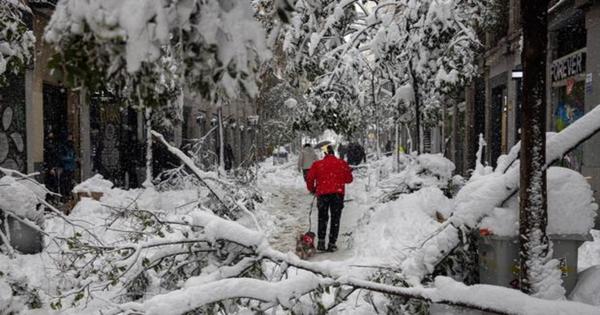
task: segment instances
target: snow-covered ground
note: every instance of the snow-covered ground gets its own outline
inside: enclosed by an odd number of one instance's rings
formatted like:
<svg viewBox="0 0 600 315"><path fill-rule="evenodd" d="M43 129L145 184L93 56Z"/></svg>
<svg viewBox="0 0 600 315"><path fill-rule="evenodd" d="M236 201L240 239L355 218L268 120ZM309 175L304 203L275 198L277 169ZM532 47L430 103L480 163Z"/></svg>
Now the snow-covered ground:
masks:
<svg viewBox="0 0 600 315"><path fill-rule="evenodd" d="M273 247L283 252L294 251L296 243L296 236L309 230L317 232L318 212L314 198L307 190L301 173L296 170L296 164L293 157L289 163L275 167L268 161L264 163L261 169L258 184L265 193L266 200L260 209L269 213L274 223L267 233ZM351 244L351 234L354 230L358 220L368 211L370 202L369 196L365 191L365 178L357 177L354 182L347 187L346 202L342 213L338 243L339 251L335 253L321 253L311 260L342 260L352 257ZM309 222L309 213L313 214Z"/></svg>
<svg viewBox="0 0 600 315"><path fill-rule="evenodd" d="M342 216L338 251L334 253L320 253L309 260L342 277L352 277L359 280L369 280L379 271L396 268L443 224L437 221L448 215L448 211L452 206L453 200L445 196L436 181L423 180L421 170L416 171L409 168L400 173L390 173L392 160L386 159L355 171L355 181L347 187L346 204ZM128 191L112 188L105 182L99 181L93 185L95 190L101 189L104 195L100 201L84 198L68 217L69 223L57 216L46 219L45 230L53 236L72 237L74 224L102 237L102 241L108 246L126 243L122 229L131 230L137 228L130 220L118 221L112 230L107 228L107 220L115 209L131 208L133 203L136 209L155 209L168 213L167 219L191 214L199 198L206 198L206 190L191 190L160 192L150 189ZM288 164L274 166L269 159L260 168L257 185L264 198L254 211L260 228L273 248L285 253L294 251L297 235L308 230L308 216L313 198L306 190L302 175L295 169L295 161L293 156ZM61 248L55 245L50 237L46 237L46 249L42 254L28 255L17 255L14 259L0 254L0 310L17 309L29 301L13 298L7 279L26 285L38 292L45 309L29 312L31 314L55 314L47 305L55 301L57 296L82 285L82 281L72 270L64 272L65 262L57 262ZM381 294L376 294L369 300L365 292L360 290L352 293L344 303L335 303L334 293L323 293L322 302L334 314L373 314L373 305L385 308L386 301ZM115 305L107 300L110 296L100 292L92 299L73 307L66 304L61 305L62 314L89 314ZM595 240L584 244L580 249L580 270L600 263L600 231L592 231ZM389 201L387 197L399 183L415 188L415 192L398 195L397 199ZM290 281L307 279L307 272L293 268L288 274ZM158 230L151 233L164 233L167 240L177 238L184 230L166 231ZM253 218L245 216L238 221L247 227L256 230ZM311 231L317 231L317 209L313 204ZM165 292L158 287L150 286L147 294L152 295ZM420 163L425 164L435 161L435 157L427 157ZM440 176L448 179L450 173ZM80 237L89 238L89 234Z"/></svg>

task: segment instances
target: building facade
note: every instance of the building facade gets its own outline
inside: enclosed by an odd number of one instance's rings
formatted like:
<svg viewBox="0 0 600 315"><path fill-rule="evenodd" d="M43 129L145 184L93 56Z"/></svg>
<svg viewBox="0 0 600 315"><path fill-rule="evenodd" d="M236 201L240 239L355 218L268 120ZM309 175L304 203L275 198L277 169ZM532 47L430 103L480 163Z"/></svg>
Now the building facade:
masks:
<svg viewBox="0 0 600 315"><path fill-rule="evenodd" d="M52 152L72 139L78 163L74 179L78 181L99 173L121 186L129 187L136 186L145 179L137 175L143 173L143 145L145 138L143 115L127 107L117 98L105 92L90 93L84 89L74 91L66 87L62 81L63 75L60 71L49 69L49 62L54 53L53 48L43 40L44 30L50 19L56 4L57 0L20 0L20 6L24 21L33 32L36 39L33 55L34 59L25 72L17 75L8 75L8 84L0 88L0 116L3 122L0 132L0 166L19 170L27 173L40 172L39 180L43 181L48 167L60 163Z"/></svg>
<svg viewBox="0 0 600 315"><path fill-rule="evenodd" d="M22 11L24 22L30 27L36 38L34 50L34 61L23 74L15 75L9 75L9 83L0 89L0 112L3 116L3 132L9 136L10 141L0 140L0 165L16 169L25 172L41 171L44 166L44 150L48 145L49 138L55 138L59 141L65 141L70 134L73 138L79 152L79 96L64 87L58 74L51 71L48 67L48 62L53 52L43 39L43 33L52 13L56 1L31 1L21 0L22 5L31 9Z"/></svg>
<svg viewBox="0 0 600 315"><path fill-rule="evenodd" d="M462 162L466 169L473 169L474 153L477 149L478 134L483 134L486 140L485 161L494 167L499 156L508 152L512 146L520 141L522 86L520 0L504 0L502 19L494 32L487 32L485 53L481 61L481 76L467 89L465 141L465 157ZM548 20L547 83L547 131L557 133L600 104L600 44L595 38L600 32L600 1L588 0L551 1ZM559 164L581 172L588 179L595 193L595 198L600 201L600 136L596 135L571 152Z"/></svg>
<svg viewBox="0 0 600 315"><path fill-rule="evenodd" d="M230 153L225 152L226 157L232 156L232 168L253 165L256 152L258 115L256 106L253 100L242 98L218 105L200 98L189 95L185 97L183 111L182 146L189 151L195 146L202 149L196 153L202 164L207 168L218 165L220 150L220 137L219 124L222 123L224 151L231 149Z"/></svg>

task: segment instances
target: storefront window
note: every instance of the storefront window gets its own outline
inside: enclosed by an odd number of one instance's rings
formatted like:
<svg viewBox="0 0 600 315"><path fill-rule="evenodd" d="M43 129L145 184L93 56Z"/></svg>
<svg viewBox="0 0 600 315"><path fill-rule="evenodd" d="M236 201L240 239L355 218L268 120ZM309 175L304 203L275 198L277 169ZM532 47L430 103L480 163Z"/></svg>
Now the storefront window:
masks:
<svg viewBox="0 0 600 315"><path fill-rule="evenodd" d="M584 105L585 85L583 80L577 81L573 78L566 80L566 85L555 88L556 100L553 110L553 125L555 131L559 132L584 115ZM583 155L581 147L578 147L566 156L564 158L559 165L579 171L581 170L581 163Z"/></svg>

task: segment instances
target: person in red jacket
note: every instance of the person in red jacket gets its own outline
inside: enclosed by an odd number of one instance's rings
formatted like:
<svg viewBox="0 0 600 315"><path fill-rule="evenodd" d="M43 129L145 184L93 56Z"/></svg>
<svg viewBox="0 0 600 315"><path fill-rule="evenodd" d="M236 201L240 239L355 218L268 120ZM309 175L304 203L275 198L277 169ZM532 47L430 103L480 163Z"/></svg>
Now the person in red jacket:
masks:
<svg viewBox="0 0 600 315"><path fill-rule="evenodd" d="M352 171L346 161L339 159L335 156L333 147L330 144L327 148L325 157L321 160L314 162L308 173L306 182L308 191L317 195L318 221L318 242L317 249L321 251L325 251L325 239L329 217L331 213L331 223L327 251L333 252L337 250L336 242L338 237L341 214L344 204L345 185L353 181Z"/></svg>

